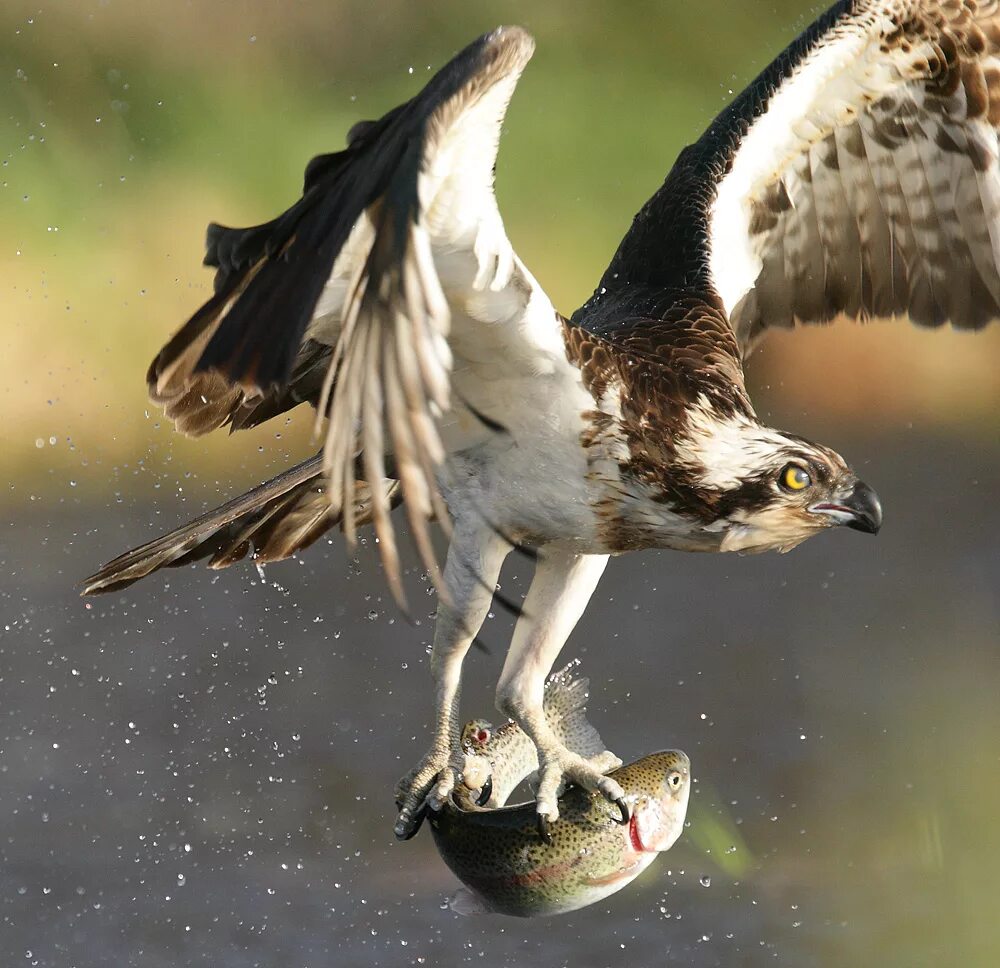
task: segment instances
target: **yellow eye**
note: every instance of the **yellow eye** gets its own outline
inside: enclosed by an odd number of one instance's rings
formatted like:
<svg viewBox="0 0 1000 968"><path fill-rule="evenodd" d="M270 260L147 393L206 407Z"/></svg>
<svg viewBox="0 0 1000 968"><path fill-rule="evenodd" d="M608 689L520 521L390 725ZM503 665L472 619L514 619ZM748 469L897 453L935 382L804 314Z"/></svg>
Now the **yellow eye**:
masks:
<svg viewBox="0 0 1000 968"><path fill-rule="evenodd" d="M780 477L781 486L787 491L792 492L798 492L804 490L812 485L812 479L808 472L803 468L796 464L788 464L782 471Z"/></svg>

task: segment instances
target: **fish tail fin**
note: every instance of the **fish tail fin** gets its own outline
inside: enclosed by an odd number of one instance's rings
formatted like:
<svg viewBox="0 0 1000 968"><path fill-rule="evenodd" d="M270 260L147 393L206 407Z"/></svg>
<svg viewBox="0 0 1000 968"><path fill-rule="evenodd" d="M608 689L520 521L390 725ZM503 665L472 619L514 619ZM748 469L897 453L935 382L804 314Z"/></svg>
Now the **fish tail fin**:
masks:
<svg viewBox="0 0 1000 968"><path fill-rule="evenodd" d="M455 893L447 899L448 906L454 913L464 916L473 916L491 913L491 909L481 897L466 887L460 887Z"/></svg>

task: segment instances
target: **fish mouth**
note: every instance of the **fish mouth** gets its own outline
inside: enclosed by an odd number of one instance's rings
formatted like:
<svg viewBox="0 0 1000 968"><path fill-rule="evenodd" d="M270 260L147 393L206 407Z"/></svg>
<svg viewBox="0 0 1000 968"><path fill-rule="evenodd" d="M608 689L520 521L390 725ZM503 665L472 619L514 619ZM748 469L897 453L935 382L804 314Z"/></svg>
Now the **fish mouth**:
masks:
<svg viewBox="0 0 1000 968"><path fill-rule="evenodd" d="M638 853L642 853L647 852L648 848L643 843L638 825L638 815L637 811L633 810L628 825L628 833L629 841L633 849Z"/></svg>

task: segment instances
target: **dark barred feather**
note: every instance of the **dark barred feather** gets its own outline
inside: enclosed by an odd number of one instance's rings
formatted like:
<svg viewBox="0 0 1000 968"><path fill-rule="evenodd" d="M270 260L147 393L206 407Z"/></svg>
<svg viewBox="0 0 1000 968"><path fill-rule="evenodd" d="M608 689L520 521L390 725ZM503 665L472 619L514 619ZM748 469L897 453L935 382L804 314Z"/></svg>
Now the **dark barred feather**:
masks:
<svg viewBox="0 0 1000 968"><path fill-rule="evenodd" d="M637 317L627 304L635 291L657 297L673 292L721 299L745 357L768 328L835 320L905 317L920 325L979 329L1000 315L1000 4L994 0L913 3L909 0L844 0L829 9L765 69L680 156L664 183L638 214L592 298L574 316L572 321L613 341L616 324L632 331Z"/></svg>
<svg viewBox="0 0 1000 968"><path fill-rule="evenodd" d="M344 151L314 157L306 169L302 197L277 219L247 229L209 226L205 262L216 269L215 293L171 339L149 367L149 393L183 432L198 435L229 424L232 430L252 427L305 401L318 409L318 424L326 419L324 455L326 518L340 523L350 543L361 524L373 522L391 590L402 601L399 559L384 480L395 475L405 502L410 532L424 566L442 592L442 580L428 525L435 519L448 531L450 521L436 479L445 454L437 422L450 407L450 310L437 275L428 223L444 234L446 245L468 246L479 266L469 290L496 289L509 282L514 260L492 194L492 163L504 114L518 78L533 50L533 40L519 28L500 28L469 45L436 74L417 96L378 119L354 125ZM265 553L275 542L267 516L249 522ZM226 531L230 556L245 553L247 534ZM270 510L287 522L284 506ZM518 276L519 298L528 296ZM155 552L172 556L175 547Z"/></svg>

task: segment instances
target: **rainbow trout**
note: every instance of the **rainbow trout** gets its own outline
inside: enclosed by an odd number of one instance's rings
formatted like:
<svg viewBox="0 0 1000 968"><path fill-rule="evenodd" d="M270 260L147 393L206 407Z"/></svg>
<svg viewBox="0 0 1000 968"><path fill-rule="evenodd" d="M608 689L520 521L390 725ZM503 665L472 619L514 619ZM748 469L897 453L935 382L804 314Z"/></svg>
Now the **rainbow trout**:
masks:
<svg viewBox="0 0 1000 968"><path fill-rule="evenodd" d="M610 772L624 789L632 818L623 826L616 807L601 796L572 785L559 798L559 819L548 826L549 843L540 838L533 801L513 806L501 806L516 786L538 768L534 745L513 722L494 730L488 723L474 719L462 732L467 753L463 780L449 804L428 817L438 851L447 865L465 885L449 902L451 909L462 914L493 912L522 917L545 916L569 912L597 902L626 886L677 840L684 825L690 787L690 763L684 752L668 751L651 754ZM585 719L588 680L572 678L567 667L546 685L545 706L549 723L571 750L585 756L597 755L605 749L596 730ZM477 807L476 791L487 806Z"/></svg>

